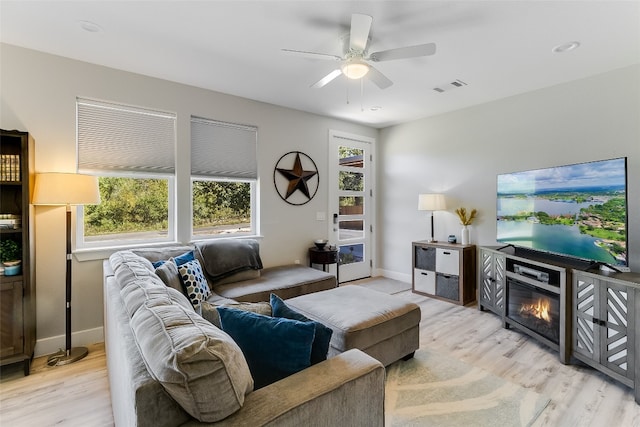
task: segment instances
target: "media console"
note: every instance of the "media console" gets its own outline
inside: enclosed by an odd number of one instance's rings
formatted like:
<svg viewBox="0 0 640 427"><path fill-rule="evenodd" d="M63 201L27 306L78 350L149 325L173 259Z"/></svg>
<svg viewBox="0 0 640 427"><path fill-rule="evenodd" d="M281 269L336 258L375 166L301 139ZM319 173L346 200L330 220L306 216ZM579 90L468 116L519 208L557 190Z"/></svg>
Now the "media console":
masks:
<svg viewBox="0 0 640 427"><path fill-rule="evenodd" d="M636 403L640 403L640 273L590 271L591 263L557 257L511 247L479 247L478 308L494 312L501 317L505 328L513 328L529 335L559 352L559 359L564 364L570 363L572 358L590 366L634 389Z"/></svg>
<svg viewBox="0 0 640 427"><path fill-rule="evenodd" d="M517 329L545 344L558 352L560 361L564 364L569 363L570 353L570 330L567 324L568 312L567 289L568 273L566 268L557 265L544 263L517 255L513 247L505 249L480 247L479 310L488 309L501 316L505 327Z"/></svg>

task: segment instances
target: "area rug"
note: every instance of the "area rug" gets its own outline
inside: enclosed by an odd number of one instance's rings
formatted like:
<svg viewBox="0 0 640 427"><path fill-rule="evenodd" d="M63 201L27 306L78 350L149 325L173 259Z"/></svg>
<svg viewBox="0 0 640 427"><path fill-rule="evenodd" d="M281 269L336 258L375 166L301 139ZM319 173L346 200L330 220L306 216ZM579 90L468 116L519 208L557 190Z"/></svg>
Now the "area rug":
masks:
<svg viewBox="0 0 640 427"><path fill-rule="evenodd" d="M385 407L386 426L396 427L403 426L430 426L455 427L464 426L493 427L530 426L549 403L550 399L536 392L522 387L451 357L434 351L420 348L412 360L396 362L387 368Z"/></svg>

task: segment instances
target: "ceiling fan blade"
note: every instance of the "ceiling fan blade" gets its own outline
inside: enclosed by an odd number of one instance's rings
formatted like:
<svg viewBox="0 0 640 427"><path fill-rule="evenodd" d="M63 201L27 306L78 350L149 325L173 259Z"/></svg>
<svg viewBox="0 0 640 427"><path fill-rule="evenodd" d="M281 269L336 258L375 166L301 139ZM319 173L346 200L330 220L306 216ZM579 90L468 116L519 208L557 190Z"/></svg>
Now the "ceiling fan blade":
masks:
<svg viewBox="0 0 640 427"><path fill-rule="evenodd" d="M350 40L349 38L350 50L361 52L364 52L366 48L373 18L369 15L357 14L353 14L351 21Z"/></svg>
<svg viewBox="0 0 640 427"><path fill-rule="evenodd" d="M339 56L328 54L311 52L294 50L290 49L280 49L285 53L301 57L311 58L312 59L334 60L338 61L343 59Z"/></svg>
<svg viewBox="0 0 640 427"><path fill-rule="evenodd" d="M394 60L433 55L436 51L436 47L435 43L429 43L420 45L406 47L393 49L372 53L368 59L375 62Z"/></svg>
<svg viewBox="0 0 640 427"><path fill-rule="evenodd" d="M337 77L342 73L340 69L335 69L327 75L311 86L311 88L320 88L324 86L333 80Z"/></svg>
<svg viewBox="0 0 640 427"><path fill-rule="evenodd" d="M394 83L390 80L379 71L375 68L369 65L369 70L366 76L377 86L381 89L386 89Z"/></svg>

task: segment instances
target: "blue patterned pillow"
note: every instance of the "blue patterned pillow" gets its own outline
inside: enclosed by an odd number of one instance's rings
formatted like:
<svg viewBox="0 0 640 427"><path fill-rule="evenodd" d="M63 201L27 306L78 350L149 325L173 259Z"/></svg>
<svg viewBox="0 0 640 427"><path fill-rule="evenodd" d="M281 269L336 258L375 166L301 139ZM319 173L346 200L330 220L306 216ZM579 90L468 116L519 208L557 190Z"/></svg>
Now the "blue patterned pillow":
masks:
<svg viewBox="0 0 640 427"><path fill-rule="evenodd" d="M202 268L198 260L195 259L178 266L178 269L185 293L191 302L195 309L199 309L202 301L206 300L212 295L206 279L203 273Z"/></svg>
<svg viewBox="0 0 640 427"><path fill-rule="evenodd" d="M226 307L217 307L222 330L230 335L242 350L254 380L254 391L304 369L310 366L311 345L315 334L315 325L311 322L303 322L282 318L276 318Z"/></svg>

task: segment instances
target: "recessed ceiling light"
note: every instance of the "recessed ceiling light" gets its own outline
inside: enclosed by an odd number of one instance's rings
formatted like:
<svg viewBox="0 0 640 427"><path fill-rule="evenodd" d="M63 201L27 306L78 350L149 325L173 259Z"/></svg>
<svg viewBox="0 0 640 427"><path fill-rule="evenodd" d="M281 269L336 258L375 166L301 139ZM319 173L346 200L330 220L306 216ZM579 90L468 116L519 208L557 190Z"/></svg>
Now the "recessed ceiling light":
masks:
<svg viewBox="0 0 640 427"><path fill-rule="evenodd" d="M102 31L102 27L95 23L94 22L81 20L82 21L78 21L78 23L83 30L94 33Z"/></svg>
<svg viewBox="0 0 640 427"><path fill-rule="evenodd" d="M580 42L576 41L572 41L572 42L565 43L557 46L552 49L552 52L557 53L562 53L571 51L576 49L580 46Z"/></svg>
<svg viewBox="0 0 640 427"><path fill-rule="evenodd" d="M382 109L382 107L380 106L374 106L370 107L370 110L373 111L378 111Z"/></svg>

